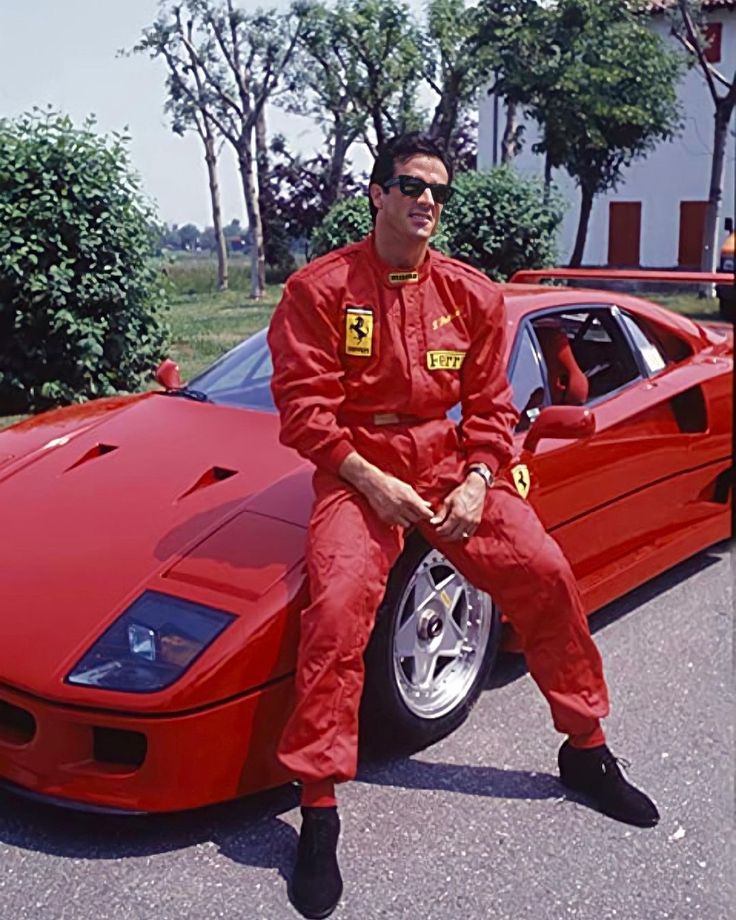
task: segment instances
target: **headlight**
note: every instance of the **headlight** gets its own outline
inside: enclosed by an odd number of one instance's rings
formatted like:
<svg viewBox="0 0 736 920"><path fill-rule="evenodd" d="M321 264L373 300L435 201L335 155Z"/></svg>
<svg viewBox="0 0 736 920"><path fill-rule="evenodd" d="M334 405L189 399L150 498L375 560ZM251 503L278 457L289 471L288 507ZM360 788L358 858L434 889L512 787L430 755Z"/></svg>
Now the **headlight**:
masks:
<svg viewBox="0 0 736 920"><path fill-rule="evenodd" d="M98 640L68 675L67 682L113 690L144 693L157 691L173 683L234 619L233 615L157 592L149 591L136 600Z"/></svg>

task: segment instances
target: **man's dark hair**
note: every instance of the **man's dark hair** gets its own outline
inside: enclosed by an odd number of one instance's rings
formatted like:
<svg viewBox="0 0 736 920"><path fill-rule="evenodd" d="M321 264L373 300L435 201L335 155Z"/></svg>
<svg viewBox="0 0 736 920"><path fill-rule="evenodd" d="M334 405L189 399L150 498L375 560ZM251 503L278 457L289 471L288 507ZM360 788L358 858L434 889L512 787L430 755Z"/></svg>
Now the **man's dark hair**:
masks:
<svg viewBox="0 0 736 920"><path fill-rule="evenodd" d="M369 184L375 183L382 187L387 182L394 177L396 163L403 163L413 156L422 154L438 158L446 168L448 175L448 182L452 181L454 171L452 161L444 148L437 139L425 133L419 132L411 132L393 138L386 142L379 150L373 166ZM369 205L373 222L375 222L377 211L369 195Z"/></svg>

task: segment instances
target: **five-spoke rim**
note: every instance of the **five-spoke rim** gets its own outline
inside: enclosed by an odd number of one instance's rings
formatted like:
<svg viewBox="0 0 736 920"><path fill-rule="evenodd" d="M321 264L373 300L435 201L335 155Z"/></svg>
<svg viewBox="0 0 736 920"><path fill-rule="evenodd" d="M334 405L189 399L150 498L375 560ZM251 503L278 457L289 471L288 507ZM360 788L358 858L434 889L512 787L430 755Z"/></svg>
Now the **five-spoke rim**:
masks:
<svg viewBox="0 0 736 920"><path fill-rule="evenodd" d="M411 712L422 718L440 718L457 706L468 694L482 665L492 626L493 606L490 597L472 586L441 553L432 549L417 566L402 595L395 623L393 642L394 672L401 697Z"/></svg>

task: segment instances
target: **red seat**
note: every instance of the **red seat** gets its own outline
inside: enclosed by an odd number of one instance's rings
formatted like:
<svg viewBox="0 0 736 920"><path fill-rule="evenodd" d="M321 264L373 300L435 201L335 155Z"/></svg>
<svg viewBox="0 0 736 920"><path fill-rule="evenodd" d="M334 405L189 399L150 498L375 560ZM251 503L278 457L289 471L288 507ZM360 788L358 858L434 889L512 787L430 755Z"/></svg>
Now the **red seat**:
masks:
<svg viewBox="0 0 736 920"><path fill-rule="evenodd" d="M557 321L541 320L534 324L547 368L552 399L553 404L583 405L588 398L589 388L588 380L575 359L568 338Z"/></svg>

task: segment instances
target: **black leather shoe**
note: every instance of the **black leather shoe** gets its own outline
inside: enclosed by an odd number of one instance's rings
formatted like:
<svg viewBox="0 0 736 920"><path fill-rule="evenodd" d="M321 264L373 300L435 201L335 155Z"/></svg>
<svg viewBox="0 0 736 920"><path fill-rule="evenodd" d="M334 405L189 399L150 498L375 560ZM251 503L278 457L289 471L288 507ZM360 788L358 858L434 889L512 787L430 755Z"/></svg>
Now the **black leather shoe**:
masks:
<svg viewBox="0 0 736 920"><path fill-rule="evenodd" d="M659 822L659 814L655 805L647 795L629 783L622 773L617 760L606 745L585 749L573 748L567 740L560 749L558 759L561 782L567 787L588 797L601 812L622 822L641 827L652 827Z"/></svg>
<svg viewBox="0 0 736 920"><path fill-rule="evenodd" d="M340 822L337 807L302 807L302 825L298 845L296 861L289 889L289 898L296 909L309 920L320 920L327 917L334 911L341 897L343 885L336 856L336 851L340 828Z"/></svg>

